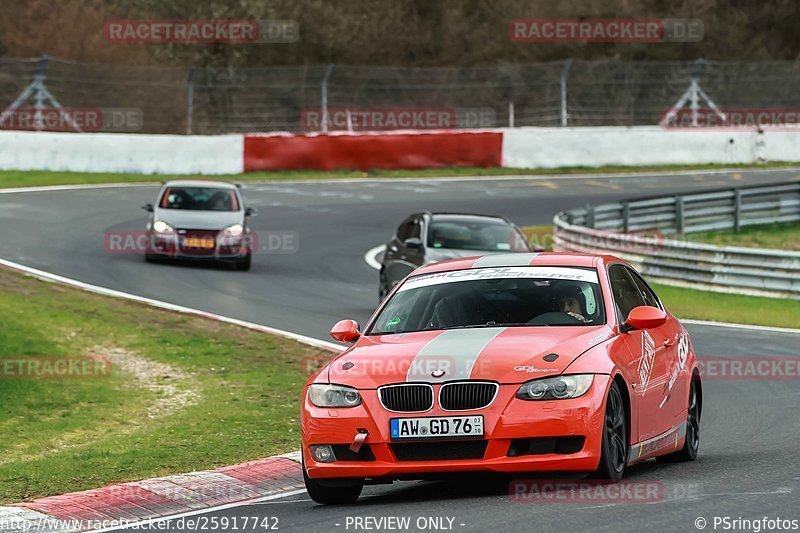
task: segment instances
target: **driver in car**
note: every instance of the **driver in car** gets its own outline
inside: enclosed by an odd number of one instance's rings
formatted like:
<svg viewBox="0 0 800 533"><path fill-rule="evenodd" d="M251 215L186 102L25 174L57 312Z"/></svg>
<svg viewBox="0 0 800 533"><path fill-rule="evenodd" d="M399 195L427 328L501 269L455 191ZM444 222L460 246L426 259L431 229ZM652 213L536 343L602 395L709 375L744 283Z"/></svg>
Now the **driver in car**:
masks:
<svg viewBox="0 0 800 533"><path fill-rule="evenodd" d="M584 315L579 299L582 292L580 288L574 285L559 287L557 295L557 307L559 311L568 315L584 323L589 321Z"/></svg>

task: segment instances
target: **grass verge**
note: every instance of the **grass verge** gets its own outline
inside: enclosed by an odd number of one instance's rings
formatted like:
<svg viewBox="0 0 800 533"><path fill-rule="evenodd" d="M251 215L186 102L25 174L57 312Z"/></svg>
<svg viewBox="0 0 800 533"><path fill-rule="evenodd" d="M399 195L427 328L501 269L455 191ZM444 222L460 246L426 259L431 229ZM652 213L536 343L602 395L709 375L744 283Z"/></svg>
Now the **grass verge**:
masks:
<svg viewBox="0 0 800 533"><path fill-rule="evenodd" d="M800 301L787 299L779 299L710 292L701 290L650 283L671 313L680 318L779 327L796 328L800 327ZM521 228L531 245L540 245L548 251L552 250L552 225L530 226ZM794 234L793 239L799 238Z"/></svg>
<svg viewBox="0 0 800 533"><path fill-rule="evenodd" d="M277 171L215 176L215 179L240 182L286 180L375 178L487 176L577 174L653 172L663 171L738 169L796 167L799 163L771 163L755 167L751 165L668 165L646 166L566 167L553 169L497 168L458 167L417 170L378 170L362 171L350 170L328 171ZM157 182L176 177L173 175L151 175L116 173L60 172L48 171L0 171L0 188L82 184L120 183L141 182ZM210 176L186 175L181 178L206 177Z"/></svg>
<svg viewBox="0 0 800 533"><path fill-rule="evenodd" d="M205 319L177 314L44 282L0 268L0 357L0 361L23 358L94 356L111 360L110 374L54 378L20 378L18 372L0 365L0 403L3 407L0 430L0 504L97 487L112 483L217 467L290 451L299 448L298 422L300 391L306 378L300 364L308 358L330 358L330 354L292 341Z"/></svg>
<svg viewBox="0 0 800 533"><path fill-rule="evenodd" d="M738 232L729 231L719 232L709 232L686 234L685 239L694 242L702 242L722 246L735 246L800 251L800 223L776 223L778 224L757 225L745 227Z"/></svg>

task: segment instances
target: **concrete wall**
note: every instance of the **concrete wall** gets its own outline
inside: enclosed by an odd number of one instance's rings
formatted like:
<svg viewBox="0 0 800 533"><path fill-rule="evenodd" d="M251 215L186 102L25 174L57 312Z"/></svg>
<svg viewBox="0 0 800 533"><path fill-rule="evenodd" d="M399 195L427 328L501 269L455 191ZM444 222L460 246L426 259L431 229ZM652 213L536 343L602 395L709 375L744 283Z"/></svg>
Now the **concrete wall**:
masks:
<svg viewBox="0 0 800 533"><path fill-rule="evenodd" d="M233 174L252 170L360 168L432 168L446 166L498 166L524 168L593 167L613 165L728 164L750 164L773 161L800 161L800 131L683 131L665 130L657 126L638 127L555 128L521 128L475 131L378 132L350 135L292 135L288 134L195 136L94 133L67 133L0 131L0 170L48 170L57 171L180 174Z"/></svg>
<svg viewBox="0 0 800 533"><path fill-rule="evenodd" d="M796 137L791 140L782 138L800 133L782 132L781 141L771 150L759 146L759 142L766 142L763 135L749 131L669 131L657 126L638 127L555 128L517 128L504 130L502 166L524 168L553 168L569 166L644 165L689 164L745 164L758 162L762 153L770 156L771 160L796 160L800 159L788 150L797 143Z"/></svg>
<svg viewBox="0 0 800 533"><path fill-rule="evenodd" d="M222 174L243 172L243 155L244 139L243 135L195 136L93 133L71 133L0 131L0 170L45 170L60 171L158 174Z"/></svg>

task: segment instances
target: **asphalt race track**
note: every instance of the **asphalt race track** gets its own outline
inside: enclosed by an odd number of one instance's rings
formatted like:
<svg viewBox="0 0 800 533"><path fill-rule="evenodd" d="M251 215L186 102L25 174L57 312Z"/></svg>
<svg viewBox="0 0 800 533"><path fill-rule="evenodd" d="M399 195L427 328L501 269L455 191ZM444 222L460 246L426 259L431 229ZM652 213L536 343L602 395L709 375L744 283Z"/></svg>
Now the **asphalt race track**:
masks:
<svg viewBox="0 0 800 533"><path fill-rule="evenodd" d="M326 331L340 317L365 322L377 302L377 273L363 261L365 251L388 240L399 222L410 213L423 210L472 211L507 215L520 225L549 223L557 211L578 205L673 192L797 179L797 170L766 171L639 176L427 181L413 180L254 184L244 187L245 199L260 212L253 225L257 232L286 232L297 237L297 253L256 255L251 272L239 272L216 267L148 264L140 256L109 254L103 249L105 231L143 229L146 214L138 207L154 200L155 186L0 194L0 258L93 284L328 340ZM706 380L700 458L692 464L658 465L651 461L629 469L626 480L659 483L664 496L656 503L536 503L511 501L508 496L508 479L471 479L467 481L415 482L367 488L355 506L317 506L304 494L210 513L216 516L277 516L280 531L357 531L353 517L411 517L412 530L417 530L417 517L452 517L452 525L428 530L482 531L695 530L695 519L703 517L712 531L714 517L800 519L800 461L798 457L800 390L797 380ZM701 356L800 356L800 335L705 326L689 326L695 347Z"/></svg>

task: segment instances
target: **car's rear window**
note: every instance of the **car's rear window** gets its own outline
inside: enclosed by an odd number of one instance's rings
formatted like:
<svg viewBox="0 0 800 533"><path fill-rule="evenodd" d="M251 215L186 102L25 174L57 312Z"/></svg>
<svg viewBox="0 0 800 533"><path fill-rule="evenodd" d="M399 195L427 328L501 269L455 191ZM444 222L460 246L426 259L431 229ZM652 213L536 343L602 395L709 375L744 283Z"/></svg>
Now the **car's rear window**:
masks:
<svg viewBox="0 0 800 533"><path fill-rule="evenodd" d="M416 331L505 326L509 327L528 326L592 326L606 323L602 293L595 270L570 267L502 267L454 271L416 276L407 280L390 299L380 313L368 334L390 334Z"/></svg>
<svg viewBox="0 0 800 533"><path fill-rule="evenodd" d="M428 246L434 248L486 251L501 251L524 252L529 251L524 238L512 225L496 220L482 220L463 218L433 219L429 227L427 237Z"/></svg>
<svg viewBox="0 0 800 533"><path fill-rule="evenodd" d="M170 186L165 189L158 206L165 209L212 211L239 211L239 202L235 191L230 189L207 187Z"/></svg>

